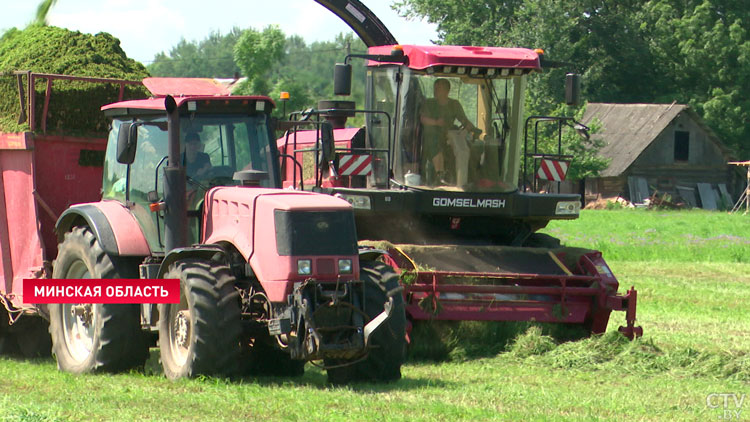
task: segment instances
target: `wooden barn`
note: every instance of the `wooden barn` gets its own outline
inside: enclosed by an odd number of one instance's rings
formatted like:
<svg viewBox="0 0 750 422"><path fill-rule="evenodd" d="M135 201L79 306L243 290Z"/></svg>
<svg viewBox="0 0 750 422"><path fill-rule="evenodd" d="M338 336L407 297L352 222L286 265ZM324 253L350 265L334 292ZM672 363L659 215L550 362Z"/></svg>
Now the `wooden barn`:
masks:
<svg viewBox="0 0 750 422"><path fill-rule="evenodd" d="M587 179L585 183L586 200L621 196L639 204L655 192L669 194L675 199L691 206L699 206L710 209L724 208L734 200L744 185L735 168L727 164L731 159L729 152L717 136L689 106L681 104L629 104L589 103L582 122L589 125L598 120L602 127L592 136L605 140L605 146L600 150L601 155L611 160L608 168L602 171L600 177Z"/></svg>

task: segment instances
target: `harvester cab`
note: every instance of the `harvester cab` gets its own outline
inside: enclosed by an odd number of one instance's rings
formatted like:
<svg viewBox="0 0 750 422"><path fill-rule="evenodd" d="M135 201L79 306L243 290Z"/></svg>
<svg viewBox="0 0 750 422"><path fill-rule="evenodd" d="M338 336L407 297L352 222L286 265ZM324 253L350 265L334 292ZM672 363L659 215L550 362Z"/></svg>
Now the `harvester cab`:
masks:
<svg viewBox="0 0 750 422"><path fill-rule="evenodd" d="M363 219L371 210L394 231L385 237L400 242L414 241L410 232L416 228L431 243L459 238L498 244L521 246L537 241L534 234L551 220L578 218L581 197L570 194L537 195L519 190L525 139L524 93L529 73L541 71L539 52L518 48L395 45L370 47L368 54L347 56L345 63L336 65L334 83L335 95L346 95L350 92L351 58L366 59L366 104L360 109L347 101L323 101L315 112L325 120L319 131L322 136L332 127L332 136L315 137L312 130L291 131L276 142L281 153L294 154L300 166L282 160L282 173L287 186L298 186L300 178L307 185L347 199ZM364 129L345 128L346 118L357 115L364 116ZM367 224L358 227L364 237L373 238ZM305 129L302 121L294 127ZM412 212L406 219L404 211Z"/></svg>
<svg viewBox="0 0 750 422"><path fill-rule="evenodd" d="M271 145L276 122L270 116L275 103L265 96L232 96L211 80L152 78L143 81L154 97L115 103L101 107L112 121L103 174L102 201L72 206L62 214L56 226L62 241L52 275L57 278L164 278L181 279L180 304L106 305L64 304L50 306L51 333L59 367L67 371L120 370L143 364L149 341L157 332L164 372L171 378L204 374L235 374L240 372L300 375L306 361L319 361L336 383L358 380L385 381L399 379L405 350L405 313L396 275L385 265L359 256L352 206L343 200L324 194L280 189L277 151Z"/></svg>
<svg viewBox="0 0 750 422"><path fill-rule="evenodd" d="M456 46L370 45L368 54L351 54L334 70L334 90L337 95L349 95L352 71L349 59L360 58L366 61L365 105L360 108L348 101L322 101L317 110L291 115L290 129L276 142L283 159L281 167L285 185L311 189L345 199L354 207L360 244L390 250L391 264L402 274L408 316L413 323L431 320L462 320L535 321L578 325L593 333L605 332L611 310L627 310L623 333L631 338L641 332L635 325L636 290L617 295L618 283L598 251L562 247L557 239L536 232L553 220L579 218L580 195L528 192L520 176L527 177L526 160L560 162L568 158L559 153L538 154L525 148L528 126L538 127L535 121L574 126L583 132L587 129L568 118L526 117L524 111L525 88L530 74L542 70L539 51L521 48ZM577 102L577 77L568 77L569 102ZM346 118L363 115L364 128L346 128Z"/></svg>

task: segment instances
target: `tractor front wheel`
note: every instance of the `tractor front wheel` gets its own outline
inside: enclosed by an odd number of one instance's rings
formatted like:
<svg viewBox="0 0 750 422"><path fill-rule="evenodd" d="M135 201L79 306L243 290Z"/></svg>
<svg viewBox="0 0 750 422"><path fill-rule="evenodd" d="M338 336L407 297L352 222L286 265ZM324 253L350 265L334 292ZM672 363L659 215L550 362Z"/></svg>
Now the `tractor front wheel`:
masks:
<svg viewBox="0 0 750 422"><path fill-rule="evenodd" d="M50 323L49 327L52 343L52 351L56 358L59 369L67 372L78 373L97 371L119 372L143 366L148 356L148 346L140 325L140 313L138 305L124 304L49 304ZM107 255L89 228L77 227L65 235L63 243L59 245L57 258L54 263L53 278L66 279L107 279L127 277L137 273L136 269L131 268Z"/></svg>
<svg viewBox="0 0 750 422"><path fill-rule="evenodd" d="M404 303L402 294L398 292L393 297L393 306L391 317L373 332L369 340L369 352L365 359L352 365L328 369L328 381L335 384L342 384L350 382L388 382L395 381L401 378L401 367L406 357L406 320ZM384 311L384 305L388 300L387 293L399 288L399 278L392 268L382 263L375 261L360 261L360 278L364 282L365 296L364 311L368 318L368 322Z"/></svg>
<svg viewBox="0 0 750 422"><path fill-rule="evenodd" d="M161 359L165 375L171 379L201 375L231 376L238 370L240 352L241 318L238 294L234 287L235 279L229 267L219 263L192 259L178 262L172 265L164 277L168 279L179 279L181 288L180 304L159 304L159 342Z"/></svg>

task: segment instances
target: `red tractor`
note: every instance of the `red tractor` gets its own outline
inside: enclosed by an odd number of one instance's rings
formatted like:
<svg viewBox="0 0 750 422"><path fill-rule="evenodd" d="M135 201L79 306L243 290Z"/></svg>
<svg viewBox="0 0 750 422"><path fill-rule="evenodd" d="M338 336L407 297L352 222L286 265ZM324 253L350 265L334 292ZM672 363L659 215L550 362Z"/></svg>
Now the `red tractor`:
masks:
<svg viewBox="0 0 750 422"><path fill-rule="evenodd" d="M148 357L148 348L158 340L164 372L170 379L201 374L235 375L239 373L301 375L305 361L313 361L327 369L330 381L338 383L360 380L389 381L398 379L405 352L405 312L397 275L370 250L359 251L352 207L346 201L323 194L280 189L279 157L273 145L275 122L270 115L275 103L266 96L227 96L210 81L150 78L144 81L153 98L118 102L101 108L112 121L104 159L100 201L72 205L60 215L55 226L60 242L51 277L63 279L105 278L180 279L181 292L179 304L56 304L46 307L25 305L26 315L41 314L48 318L53 350L60 369L68 372L119 371L142 366ZM19 290L4 292L18 301ZM19 309L7 301L8 311L17 313Z"/></svg>

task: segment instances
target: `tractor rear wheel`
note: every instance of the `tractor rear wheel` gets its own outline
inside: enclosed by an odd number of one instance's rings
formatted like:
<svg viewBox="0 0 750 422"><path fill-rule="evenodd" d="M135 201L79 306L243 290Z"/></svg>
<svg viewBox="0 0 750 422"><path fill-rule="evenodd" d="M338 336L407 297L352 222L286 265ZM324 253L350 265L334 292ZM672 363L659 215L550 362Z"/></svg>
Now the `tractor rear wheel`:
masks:
<svg viewBox="0 0 750 422"><path fill-rule="evenodd" d="M164 277L170 279L180 279L181 292L179 304L159 304L159 342L161 359L165 375L171 379L201 375L231 376L235 374L238 368L240 352L240 336L242 332L239 295L234 287L235 279L229 266L215 262L191 259L178 262L172 265Z"/></svg>
<svg viewBox="0 0 750 422"><path fill-rule="evenodd" d="M403 297L401 293L396 293L393 297L393 310L390 318L379 327L371 336L369 340L370 349L366 358L362 361L352 365L329 369L328 374L329 383L340 384L354 381L385 382L395 381L401 378L401 367L406 357L406 318ZM392 268L382 263L374 261L360 261L360 278L364 282L365 296L364 311L368 318L368 322L384 311L384 303L388 301L387 293L399 287L399 278Z"/></svg>
<svg viewBox="0 0 750 422"><path fill-rule="evenodd" d="M119 372L143 366L148 356L148 345L140 325L140 313L138 305L124 304L49 304L50 323L49 328L52 341L52 351L57 360L58 368L66 372L79 373L95 371ZM66 279L85 279L89 278L106 279L137 276L137 270L107 255L90 229L83 227L77 227L65 235L64 241L59 245L57 258L54 263L53 278Z"/></svg>

